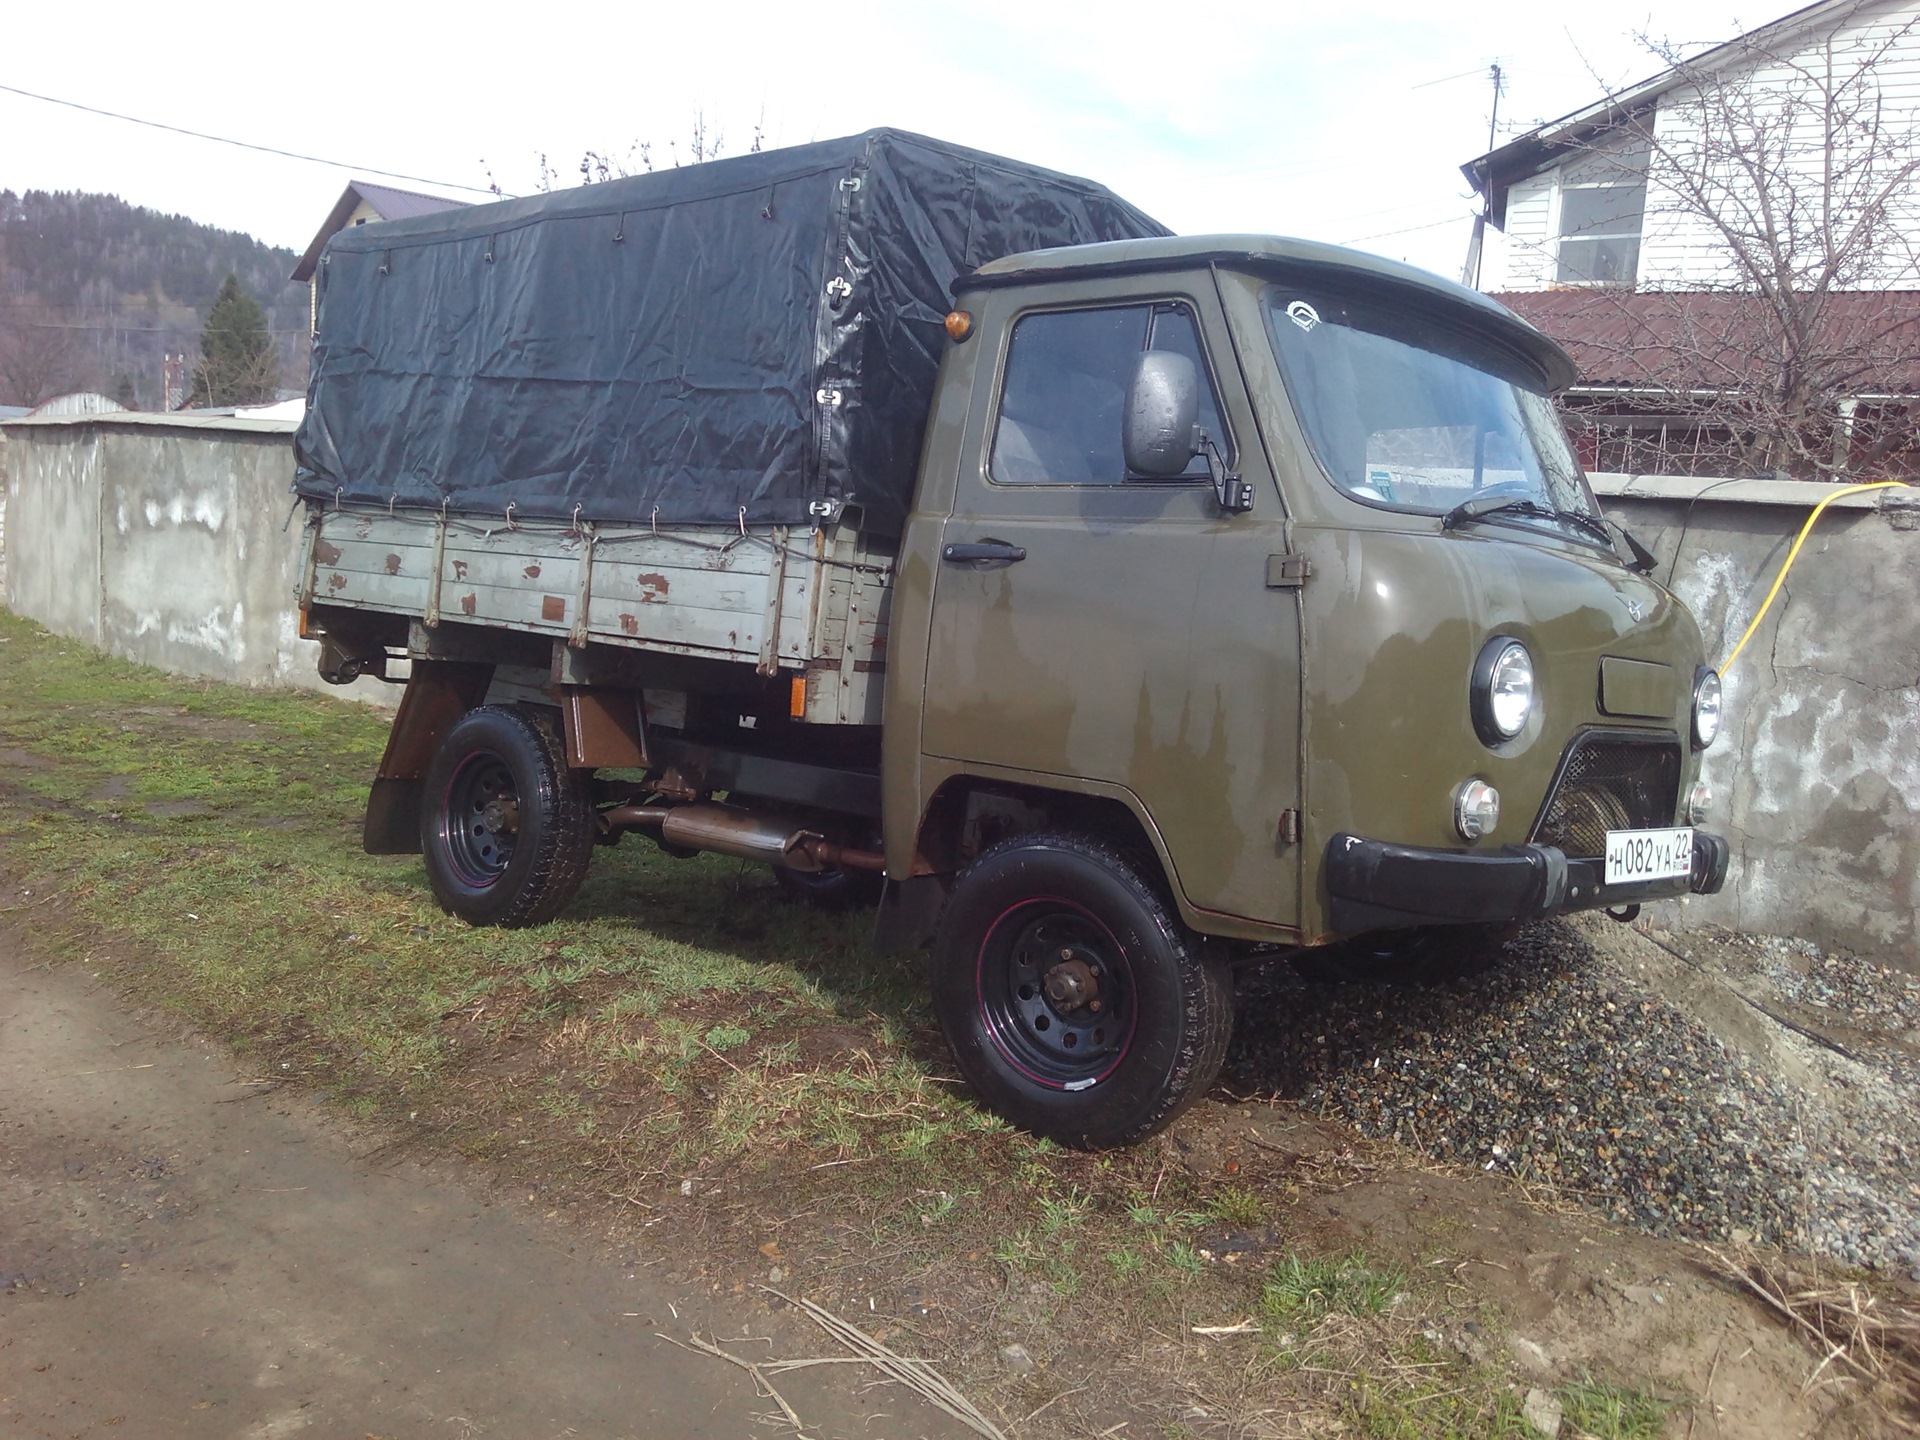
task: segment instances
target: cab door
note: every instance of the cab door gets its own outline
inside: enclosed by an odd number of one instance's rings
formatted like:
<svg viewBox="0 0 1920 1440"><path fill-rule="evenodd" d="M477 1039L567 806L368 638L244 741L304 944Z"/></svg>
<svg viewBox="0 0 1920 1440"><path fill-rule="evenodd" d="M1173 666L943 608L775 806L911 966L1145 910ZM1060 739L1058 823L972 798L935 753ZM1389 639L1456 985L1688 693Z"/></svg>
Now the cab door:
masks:
<svg viewBox="0 0 1920 1440"><path fill-rule="evenodd" d="M980 364L961 472L937 553L921 735L924 754L1038 783L1088 781L1132 792L1158 827L1189 906L1286 925L1298 919L1298 860L1274 843L1282 812L1297 805L1298 643L1291 594L1265 588L1266 530L1281 523L1279 500L1259 449L1245 397L1212 289L1169 287L1167 277L1141 276L1077 305L1064 286L1044 303L1032 292L991 292L985 334L1005 337L995 364ZM1232 466L1256 484L1255 515L1223 516L1201 458L1174 482L1129 478L1122 453L1121 418L1126 390L1142 352L1174 349L1194 359L1203 383L1199 419ZM1274 654L1246 653L1240 639L1250 629L1277 639L1286 674L1274 674Z"/></svg>

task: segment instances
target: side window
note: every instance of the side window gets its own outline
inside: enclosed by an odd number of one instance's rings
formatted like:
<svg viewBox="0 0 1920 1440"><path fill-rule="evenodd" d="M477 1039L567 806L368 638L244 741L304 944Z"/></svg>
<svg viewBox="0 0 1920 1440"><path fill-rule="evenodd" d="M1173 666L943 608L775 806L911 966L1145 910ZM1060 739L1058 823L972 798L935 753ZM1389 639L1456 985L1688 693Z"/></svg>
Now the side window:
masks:
<svg viewBox="0 0 1920 1440"><path fill-rule="evenodd" d="M1011 339L990 466L993 479L1004 484L1121 484L1127 479L1121 440L1121 419L1126 391L1141 353L1151 348L1175 351L1193 358L1202 383L1198 421L1231 460L1231 452L1191 311L1179 304L1161 304L1033 314L1018 321ZM1202 478L1207 472L1203 457L1185 473Z"/></svg>

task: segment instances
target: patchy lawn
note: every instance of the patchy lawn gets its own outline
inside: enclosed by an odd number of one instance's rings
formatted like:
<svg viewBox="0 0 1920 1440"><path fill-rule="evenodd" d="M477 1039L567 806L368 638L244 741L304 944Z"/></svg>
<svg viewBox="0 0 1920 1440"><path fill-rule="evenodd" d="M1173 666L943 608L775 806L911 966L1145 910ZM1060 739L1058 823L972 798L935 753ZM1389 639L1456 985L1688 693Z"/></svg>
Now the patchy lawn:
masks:
<svg viewBox="0 0 1920 1440"><path fill-rule="evenodd" d="M1679 1245L1617 1234L1562 1203L1531 1204L1510 1181L1424 1160L1286 1104L1211 1099L1167 1135L1129 1152L1088 1157L1034 1140L973 1105L952 1070L927 1005L923 957L875 955L864 943L869 916L826 916L787 903L763 870L715 857L676 861L638 837L597 852L590 881L558 922L529 932L474 930L438 912L417 857L367 857L358 846L360 808L384 739L385 717L340 701L195 684L109 660L0 611L0 905L44 955L76 961L229 1045L261 1077L312 1089L419 1152L464 1155L502 1187L594 1235L622 1263L656 1265L691 1287L778 1286L844 1313L895 1347L935 1361L1012 1434L1526 1436L1557 1413L1563 1435L1781 1434L1852 1423L1823 1393L1800 1399L1805 1353Z"/></svg>

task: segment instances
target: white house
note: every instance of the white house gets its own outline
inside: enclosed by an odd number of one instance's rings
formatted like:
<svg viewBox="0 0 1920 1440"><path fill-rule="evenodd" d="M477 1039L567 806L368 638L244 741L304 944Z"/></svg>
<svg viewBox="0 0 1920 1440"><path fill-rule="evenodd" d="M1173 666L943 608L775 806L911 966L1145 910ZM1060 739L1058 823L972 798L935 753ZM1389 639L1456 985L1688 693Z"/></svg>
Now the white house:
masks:
<svg viewBox="0 0 1920 1440"><path fill-rule="evenodd" d="M1815 477L1920 472L1920 0L1823 0L1698 55L1678 56L1660 73L1517 137L1462 167L1484 201L1488 226L1473 280L1568 347L1583 375L1561 407L1590 469Z"/></svg>
<svg viewBox="0 0 1920 1440"><path fill-rule="evenodd" d="M1872 260L1834 278L1842 289L1920 289L1920 269L1905 236L1920 230L1920 0L1822 0L1528 132L1463 166L1491 222L1477 283L1488 292L1526 293L1570 285L1709 290L1747 283L1730 251L1727 226L1756 231L1768 223L1791 245L1809 243L1822 196L1850 218L1878 196L1891 202L1891 220ZM1761 188L1793 199L1766 215Z"/></svg>

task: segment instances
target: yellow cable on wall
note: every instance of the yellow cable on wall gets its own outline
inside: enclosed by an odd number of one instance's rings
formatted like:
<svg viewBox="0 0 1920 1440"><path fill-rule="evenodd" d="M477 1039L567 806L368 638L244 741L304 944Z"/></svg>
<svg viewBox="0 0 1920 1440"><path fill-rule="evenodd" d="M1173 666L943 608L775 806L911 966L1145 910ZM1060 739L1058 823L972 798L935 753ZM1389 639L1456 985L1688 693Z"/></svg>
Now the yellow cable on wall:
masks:
<svg viewBox="0 0 1920 1440"><path fill-rule="evenodd" d="M1782 586L1804 543L1825 508L1836 500L1850 494L1886 488L1907 488L1908 481L1882 481L1849 485L1837 489L1822 499L1812 510L1794 542L1764 601L1734 649L1720 668L1723 673L1731 668L1764 619Z"/></svg>

